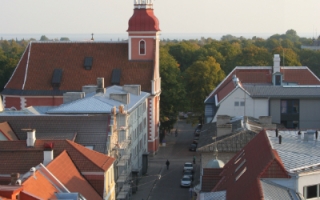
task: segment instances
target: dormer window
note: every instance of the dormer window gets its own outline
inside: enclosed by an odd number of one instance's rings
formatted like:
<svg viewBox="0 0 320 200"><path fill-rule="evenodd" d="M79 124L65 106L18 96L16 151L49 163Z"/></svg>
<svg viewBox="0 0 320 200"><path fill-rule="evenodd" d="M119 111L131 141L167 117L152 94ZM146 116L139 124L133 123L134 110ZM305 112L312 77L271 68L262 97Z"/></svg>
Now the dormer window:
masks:
<svg viewBox="0 0 320 200"><path fill-rule="evenodd" d="M282 84L282 74L278 72L279 73L274 73L273 76L273 85L277 86L281 86Z"/></svg>
<svg viewBox="0 0 320 200"><path fill-rule="evenodd" d="M275 78L275 85L281 85L281 75L276 75Z"/></svg>
<svg viewBox="0 0 320 200"><path fill-rule="evenodd" d="M87 70L91 70L93 62L93 57L85 57L84 64L84 68Z"/></svg>
<svg viewBox="0 0 320 200"><path fill-rule="evenodd" d="M139 54L141 55L145 55L146 53L146 45L144 40L141 40L139 43Z"/></svg>

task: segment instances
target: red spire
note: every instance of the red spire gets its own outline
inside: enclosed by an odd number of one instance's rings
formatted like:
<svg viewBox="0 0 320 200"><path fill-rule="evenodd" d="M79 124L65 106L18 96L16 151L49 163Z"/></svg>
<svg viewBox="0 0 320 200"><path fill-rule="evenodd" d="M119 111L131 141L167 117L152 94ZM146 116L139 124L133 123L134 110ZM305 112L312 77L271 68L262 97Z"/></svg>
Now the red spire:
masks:
<svg viewBox="0 0 320 200"><path fill-rule="evenodd" d="M152 3L140 2L141 3L136 3L135 6L134 12L132 16L129 21L129 26L127 32L133 31L160 31L159 24L159 22L156 16L154 15Z"/></svg>

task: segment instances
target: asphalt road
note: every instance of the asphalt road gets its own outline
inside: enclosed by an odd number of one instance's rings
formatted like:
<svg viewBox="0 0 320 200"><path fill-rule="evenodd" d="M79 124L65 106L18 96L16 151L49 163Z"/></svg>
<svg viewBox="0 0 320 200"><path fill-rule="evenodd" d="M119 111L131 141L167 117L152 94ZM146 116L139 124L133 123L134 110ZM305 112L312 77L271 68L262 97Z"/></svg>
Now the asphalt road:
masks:
<svg viewBox="0 0 320 200"><path fill-rule="evenodd" d="M180 188L180 180L183 174L183 166L185 162L192 162L194 155L197 161L194 167L195 172L193 186L194 186L200 182L199 177L200 170L199 169L199 161L200 157L194 152L189 152L189 146L193 140L195 127L193 127L189 124L186 124L184 120L179 120L176 125L178 129L178 136L170 135L166 135L165 139L167 143L166 146L161 146L159 151L155 156L149 157L149 162L148 173L144 176L141 177L138 185L138 190L132 197L133 200L190 200L189 188ZM165 163L168 158L170 162L169 170L166 169Z"/></svg>

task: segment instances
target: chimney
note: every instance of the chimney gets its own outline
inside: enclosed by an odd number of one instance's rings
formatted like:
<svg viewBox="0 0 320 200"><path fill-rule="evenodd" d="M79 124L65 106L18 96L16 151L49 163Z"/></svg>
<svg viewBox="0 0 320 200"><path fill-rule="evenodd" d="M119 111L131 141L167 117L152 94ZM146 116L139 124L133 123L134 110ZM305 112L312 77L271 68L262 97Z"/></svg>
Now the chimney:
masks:
<svg viewBox="0 0 320 200"><path fill-rule="evenodd" d="M315 132L314 130L307 130L304 134L304 141L310 141L314 140Z"/></svg>
<svg viewBox="0 0 320 200"><path fill-rule="evenodd" d="M104 82L104 78L102 77L98 77L97 80L97 86L96 93L105 93Z"/></svg>
<svg viewBox="0 0 320 200"><path fill-rule="evenodd" d="M124 85L123 88L123 90L132 94L139 96L141 93L141 85Z"/></svg>
<svg viewBox="0 0 320 200"><path fill-rule="evenodd" d="M275 130L276 136L277 138L278 136L278 129Z"/></svg>
<svg viewBox="0 0 320 200"><path fill-rule="evenodd" d="M27 142L26 140L27 144L27 147L34 147L34 146L36 139L35 133L35 129L32 130L28 132L27 133Z"/></svg>
<svg viewBox="0 0 320 200"><path fill-rule="evenodd" d="M83 98L85 97L85 92L67 92L63 94L63 104L69 103Z"/></svg>
<svg viewBox="0 0 320 200"><path fill-rule="evenodd" d="M120 94L112 93L109 95L110 99L117 101L120 101L121 103L128 104L130 103L130 94L128 93L124 94Z"/></svg>
<svg viewBox="0 0 320 200"><path fill-rule="evenodd" d="M46 165L52 161L54 157L53 154L53 149L54 143L50 142L52 143L45 143L44 145L44 149L43 154L44 152L44 157L43 164Z"/></svg>
<svg viewBox="0 0 320 200"><path fill-rule="evenodd" d="M275 54L273 60L274 64L273 62L273 73L280 72L280 58L279 54Z"/></svg>
<svg viewBox="0 0 320 200"><path fill-rule="evenodd" d="M9 184L13 185L16 185L17 180L19 179L20 175L19 173L11 173L11 183Z"/></svg>

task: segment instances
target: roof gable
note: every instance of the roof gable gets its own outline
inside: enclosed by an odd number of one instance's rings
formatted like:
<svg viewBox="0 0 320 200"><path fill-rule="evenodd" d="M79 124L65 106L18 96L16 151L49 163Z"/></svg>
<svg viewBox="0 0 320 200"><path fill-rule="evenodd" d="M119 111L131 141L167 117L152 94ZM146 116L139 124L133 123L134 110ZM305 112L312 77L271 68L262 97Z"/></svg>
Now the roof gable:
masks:
<svg viewBox="0 0 320 200"><path fill-rule="evenodd" d="M93 200L98 199L102 199L98 194L86 180L79 172L68 155L66 151L63 151L59 156L50 163L48 164L47 168L65 187L71 192L78 192L82 194L86 199L91 199Z"/></svg>
<svg viewBox="0 0 320 200"><path fill-rule="evenodd" d="M262 174L267 175L271 178L287 178L290 176L283 176L287 172L279 173L272 173L274 172L278 172L284 169L284 168L280 166L279 159L272 149L264 129L256 136L237 154L225 165L221 174L222 178L212 191L218 191L227 190L227 199L262 199L263 196L259 179Z"/></svg>
<svg viewBox="0 0 320 200"><path fill-rule="evenodd" d="M54 69L59 69L63 70L63 74L60 85L59 90L66 91L81 91L82 86L96 84L96 77L103 77L105 81L106 86L111 85L112 70L116 68L121 70L120 85L129 84L140 84L143 91L151 91L151 82L153 75L153 61L128 61L128 43L85 42L31 42L26 49L16 69L11 78L5 87L9 91L10 89L21 90L21 89L26 91L31 90L44 91L53 90L51 82ZM84 69L84 61L85 57L92 57L94 61L91 70Z"/></svg>
<svg viewBox="0 0 320 200"><path fill-rule="evenodd" d="M3 134L5 138L6 137L9 140L18 140L17 136L16 135L12 130L8 123L7 122L3 122L1 123L0 124L0 134Z"/></svg>

